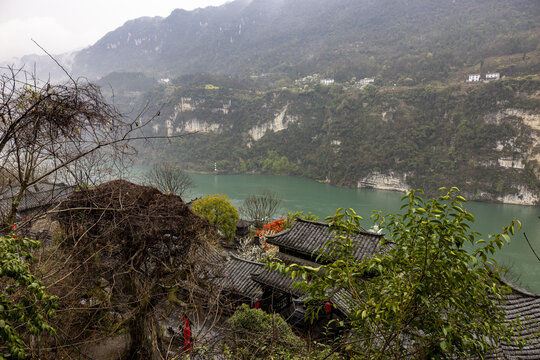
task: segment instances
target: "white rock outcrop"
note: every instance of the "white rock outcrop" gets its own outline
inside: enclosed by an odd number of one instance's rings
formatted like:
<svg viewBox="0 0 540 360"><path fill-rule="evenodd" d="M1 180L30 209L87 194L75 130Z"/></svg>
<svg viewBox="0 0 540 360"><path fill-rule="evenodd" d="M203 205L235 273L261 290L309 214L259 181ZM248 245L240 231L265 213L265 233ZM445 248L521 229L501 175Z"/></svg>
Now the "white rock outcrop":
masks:
<svg viewBox="0 0 540 360"><path fill-rule="evenodd" d="M529 147L529 149L526 154L522 154L524 159L523 163L529 161L536 160L540 165L540 113L535 111L511 108L507 108L494 113L486 114L483 119L485 123L499 125L503 119L510 117L520 118L526 126L531 127L530 135L533 143ZM540 177L540 168L536 167L534 170L537 177ZM497 143L497 150L502 150L503 147L501 143ZM503 166L501 161L498 162ZM512 146L512 143L508 144Z"/></svg>
<svg viewBox="0 0 540 360"><path fill-rule="evenodd" d="M509 157L507 158L499 158L498 161L499 166L506 168L523 169L525 168L525 165L522 159L518 158L513 158Z"/></svg>
<svg viewBox="0 0 540 360"><path fill-rule="evenodd" d="M279 113L275 115L273 121L261 124L251 128L248 132L255 142L256 141L263 137L266 132L270 130L276 132L281 131L287 128L289 123L293 123L298 121L298 116L287 115L288 103Z"/></svg>
<svg viewBox="0 0 540 360"><path fill-rule="evenodd" d="M516 194L501 196L497 197L497 201L499 201L507 204L528 205L536 205L540 204L540 197L538 193L534 193L523 185L518 185L518 193Z"/></svg>
<svg viewBox="0 0 540 360"><path fill-rule="evenodd" d="M392 171L385 174L378 172L373 172L368 175L362 179L358 181L357 188L371 188L383 190L389 190L405 192L411 189L406 182L407 174L402 174Z"/></svg>
<svg viewBox="0 0 540 360"><path fill-rule="evenodd" d="M209 123L205 121L199 121L199 120L195 118L190 120L184 123L183 131L188 132L198 132L203 133L216 132L220 132L220 124L214 123ZM179 132L178 129L177 127L177 132Z"/></svg>

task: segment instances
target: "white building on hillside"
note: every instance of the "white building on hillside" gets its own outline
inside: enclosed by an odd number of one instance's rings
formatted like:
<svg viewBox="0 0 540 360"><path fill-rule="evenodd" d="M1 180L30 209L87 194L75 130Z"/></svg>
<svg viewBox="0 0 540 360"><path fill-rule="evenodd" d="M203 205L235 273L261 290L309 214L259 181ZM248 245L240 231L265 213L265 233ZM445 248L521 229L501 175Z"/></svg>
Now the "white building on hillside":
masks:
<svg viewBox="0 0 540 360"><path fill-rule="evenodd" d="M375 80L374 78L364 78L358 81L358 85L363 86L363 85L372 84L376 81Z"/></svg>
<svg viewBox="0 0 540 360"><path fill-rule="evenodd" d="M470 74L469 73L467 82L479 82L481 77L481 75L479 74Z"/></svg>
<svg viewBox="0 0 540 360"><path fill-rule="evenodd" d="M320 82L320 84L325 85L330 85L334 83L334 79L321 79Z"/></svg>
<svg viewBox="0 0 540 360"><path fill-rule="evenodd" d="M501 79L500 78L500 73L487 73L485 76L486 81L497 80Z"/></svg>

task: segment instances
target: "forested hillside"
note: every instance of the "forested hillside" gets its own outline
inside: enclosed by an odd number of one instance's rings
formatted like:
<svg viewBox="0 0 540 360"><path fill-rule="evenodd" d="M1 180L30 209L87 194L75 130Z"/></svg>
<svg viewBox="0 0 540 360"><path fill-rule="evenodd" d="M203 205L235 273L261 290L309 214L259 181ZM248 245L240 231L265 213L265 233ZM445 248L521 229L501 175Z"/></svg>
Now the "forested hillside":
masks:
<svg viewBox="0 0 540 360"><path fill-rule="evenodd" d="M109 33L93 46L78 53L73 70L87 75L102 76L99 82L123 109L134 114L148 103L147 114L161 112L148 131L169 136L193 131L199 134L141 149L145 161L169 160L195 171L246 172L299 175L344 186L403 190L419 187L431 192L441 186L459 186L470 198L525 204L540 202L540 96L540 7L535 0L454 0L450 1L410 0L237 0L222 6L188 11L176 10L167 18L138 18ZM488 83L465 83L468 74L478 73L484 78L487 72L499 72L504 79ZM319 85L322 78L336 80L333 86ZM361 78L373 78L373 85L361 86Z"/></svg>
<svg viewBox="0 0 540 360"><path fill-rule="evenodd" d="M463 77L467 71L501 71L508 75L524 75L539 72L540 8L536 0L448 0L442 1L420 0L250 0L237 0L222 6L188 11L176 10L166 18L140 18L128 22L123 26L109 33L92 46L78 53L73 68L75 72L87 76L101 76L113 71L136 71L163 77L174 77L180 74L204 72L227 74L258 75L271 73L294 79L313 73L321 73L341 81L356 77L377 76L382 82L414 84Z"/></svg>
<svg viewBox="0 0 540 360"><path fill-rule="evenodd" d="M432 192L441 186L459 186L470 198L521 203L536 203L540 190L540 149L538 145L540 126L538 119L540 81L531 78L518 80L507 79L485 84L456 84L442 87L424 86L405 88L380 88L368 86L361 89L345 88L341 85L263 91L250 89L250 81L235 87L218 78L211 84L191 84L157 88L147 96L165 99L160 118L152 130L156 133L172 135L188 132L199 132L181 139L158 143L140 150L147 161L174 161L191 170L211 172L216 167L220 173L246 172L299 175L344 186L357 187L378 187L398 189L419 188Z"/></svg>

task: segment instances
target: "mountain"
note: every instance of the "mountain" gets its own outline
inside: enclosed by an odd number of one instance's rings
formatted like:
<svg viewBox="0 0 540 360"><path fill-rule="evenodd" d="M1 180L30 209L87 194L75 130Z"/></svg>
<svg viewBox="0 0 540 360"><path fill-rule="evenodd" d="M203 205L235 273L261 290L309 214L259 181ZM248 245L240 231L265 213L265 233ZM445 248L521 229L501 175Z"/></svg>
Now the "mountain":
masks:
<svg viewBox="0 0 540 360"><path fill-rule="evenodd" d="M220 6L190 11L176 10L167 18L142 18L129 21L74 57L73 69L76 73L100 77L99 84L125 111L137 115L142 107L150 114L160 113L147 131L163 136L193 132L198 134L140 146L139 160L151 163L159 161L177 162L189 170L234 173L259 173L299 175L342 186L402 190L420 187L432 196L440 186L458 186L467 198L521 204L540 204L540 7L537 0L239 0ZM503 79L489 82L465 83L467 73L501 72ZM358 78L374 77L374 85L359 86ZM334 85L322 86L319 81L325 77L335 79Z"/></svg>
<svg viewBox="0 0 540 360"><path fill-rule="evenodd" d="M107 34L95 44L77 54L73 67L74 73L89 76L102 76L113 71L143 72L153 76L172 77L182 74L203 72L244 75L258 75L268 73L282 73L294 78L314 73L322 73L340 80L377 75L388 81L395 81L399 78L415 83L459 77L471 67L482 67L487 59L519 54L523 59L522 63L500 64L486 71L502 71L508 74L536 73L540 71L537 49L540 38L540 7L537 0L332 0L237 0L218 7L210 7L191 11L175 10L167 17L141 18L129 21L119 28Z"/></svg>
<svg viewBox="0 0 540 360"><path fill-rule="evenodd" d="M456 83L445 86L379 87L369 85L360 89L342 84L305 86L300 85L264 91L253 87L251 80L239 85L235 78L201 76L180 78L140 96L141 104L156 103L161 112L150 130L156 135L172 135L196 133L182 138L155 142L151 147L146 143L139 148L139 159L148 163L174 162L189 170L213 172L215 167L222 173L252 173L297 175L346 187L370 187L403 191L420 188L433 196L441 186L458 186L466 197L472 199L531 205L540 203L540 79L531 76L520 79L507 78L485 83Z"/></svg>

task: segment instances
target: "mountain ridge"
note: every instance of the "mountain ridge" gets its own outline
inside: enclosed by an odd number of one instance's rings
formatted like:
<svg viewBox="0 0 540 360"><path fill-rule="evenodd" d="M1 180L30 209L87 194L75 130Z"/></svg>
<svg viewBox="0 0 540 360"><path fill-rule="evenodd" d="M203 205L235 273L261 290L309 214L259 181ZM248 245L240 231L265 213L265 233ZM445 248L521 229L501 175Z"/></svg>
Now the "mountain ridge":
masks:
<svg viewBox="0 0 540 360"><path fill-rule="evenodd" d="M318 72L338 77L369 76L380 75L384 78L391 78L396 74L411 77L418 82L444 78L456 68L479 63L484 57L532 51L537 48L540 38L538 20L540 16L540 8L533 0L520 0L509 3L501 0L446 1L434 3L427 0L360 0L338 0L331 2L316 0L254 0L250 1L239 0L217 7L211 7L189 11L175 9L168 17L130 20L121 27L108 33L92 46L77 53L73 71L92 76L101 76L113 71L138 71L160 76L172 76L200 72L245 75L282 71L293 77Z"/></svg>

